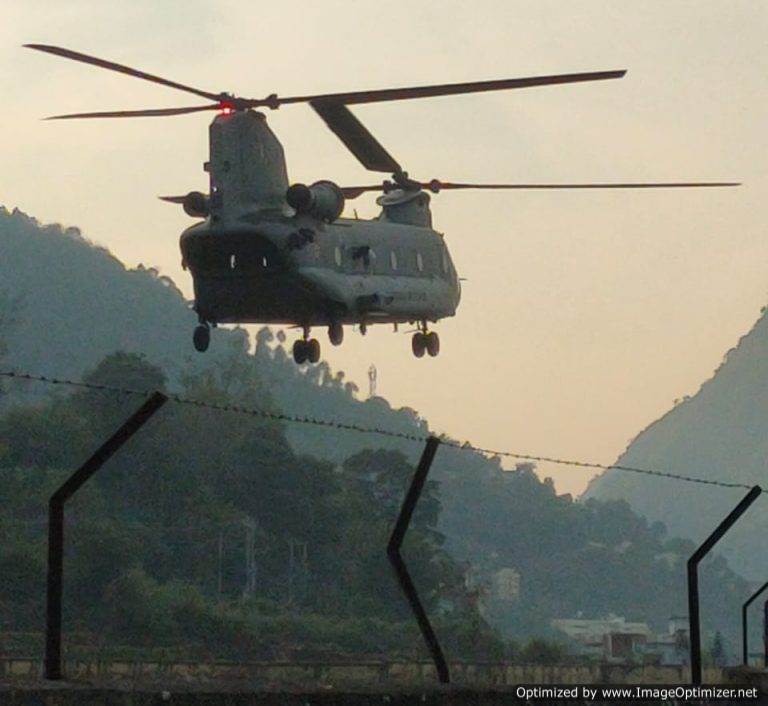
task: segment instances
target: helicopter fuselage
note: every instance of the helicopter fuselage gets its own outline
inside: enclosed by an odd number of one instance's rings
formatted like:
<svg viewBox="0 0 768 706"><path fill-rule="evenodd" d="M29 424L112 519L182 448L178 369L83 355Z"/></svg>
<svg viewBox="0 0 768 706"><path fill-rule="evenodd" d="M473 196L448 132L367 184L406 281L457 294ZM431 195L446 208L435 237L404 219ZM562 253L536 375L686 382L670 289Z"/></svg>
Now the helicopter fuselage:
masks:
<svg viewBox="0 0 768 706"><path fill-rule="evenodd" d="M336 219L332 224L301 217L266 217L217 226L210 219L192 226L181 235L181 246L184 262L193 275L196 312L204 323L243 323L290 324L306 327L336 324L362 324L434 321L454 315L460 298L459 280L442 235L430 228L380 220Z"/></svg>
<svg viewBox="0 0 768 706"><path fill-rule="evenodd" d="M210 126L210 194L200 215L206 219L185 230L180 242L184 265L192 272L196 308L201 324L236 323L288 324L304 327L328 325L419 322L422 326L454 314L460 298L459 279L441 234L432 229L428 193L395 191L378 199L383 209L376 220L340 218L345 199L337 185L320 181L310 187L298 186L306 206L291 206L283 148L260 112L243 111L217 116Z"/></svg>

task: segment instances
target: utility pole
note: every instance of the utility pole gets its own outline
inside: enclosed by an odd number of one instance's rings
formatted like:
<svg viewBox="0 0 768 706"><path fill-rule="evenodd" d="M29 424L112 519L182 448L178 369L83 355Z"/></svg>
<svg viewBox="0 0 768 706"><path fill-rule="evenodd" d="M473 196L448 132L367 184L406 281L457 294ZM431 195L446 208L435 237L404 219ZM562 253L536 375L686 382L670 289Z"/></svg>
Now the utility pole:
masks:
<svg viewBox="0 0 768 706"><path fill-rule="evenodd" d="M218 600L221 601L223 590L223 533L220 529L218 539Z"/></svg>
<svg viewBox="0 0 768 706"><path fill-rule="evenodd" d="M256 569L254 556L255 548L255 538L257 525L251 518L247 518L242 521L245 528L245 585L243 593L244 598L255 592L256 584Z"/></svg>

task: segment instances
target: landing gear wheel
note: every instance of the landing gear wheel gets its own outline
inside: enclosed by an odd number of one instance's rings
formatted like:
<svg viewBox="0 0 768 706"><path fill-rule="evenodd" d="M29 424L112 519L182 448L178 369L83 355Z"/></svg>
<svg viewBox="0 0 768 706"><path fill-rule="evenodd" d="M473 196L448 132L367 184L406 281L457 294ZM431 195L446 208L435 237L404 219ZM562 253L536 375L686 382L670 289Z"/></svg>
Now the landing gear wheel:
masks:
<svg viewBox="0 0 768 706"><path fill-rule="evenodd" d="M195 349L199 352L204 352L208 349L210 341L210 330L208 326L204 324L200 324L195 329L193 335L193 342Z"/></svg>
<svg viewBox="0 0 768 706"><path fill-rule="evenodd" d="M306 362L308 358L308 349L307 342L301 339L294 341L292 352L294 360L296 364L300 365Z"/></svg>
<svg viewBox="0 0 768 706"><path fill-rule="evenodd" d="M440 348L440 343L438 334L433 331L426 334L424 336L426 340L426 349L428 353L431 357L435 357L439 354Z"/></svg>
<svg viewBox="0 0 768 706"><path fill-rule="evenodd" d="M427 345L426 338L424 334L420 332L415 332L412 338L412 350L414 355L418 358L424 357L425 350Z"/></svg>
<svg viewBox="0 0 768 706"><path fill-rule="evenodd" d="M342 325L338 323L332 323L329 327L328 331L329 339L332 345L336 346L340 345L343 341L344 335L344 330Z"/></svg>
<svg viewBox="0 0 768 706"><path fill-rule="evenodd" d="M314 364L318 362L320 358L320 345L317 339L313 338L305 342L305 346L307 353L307 358L308 362Z"/></svg>

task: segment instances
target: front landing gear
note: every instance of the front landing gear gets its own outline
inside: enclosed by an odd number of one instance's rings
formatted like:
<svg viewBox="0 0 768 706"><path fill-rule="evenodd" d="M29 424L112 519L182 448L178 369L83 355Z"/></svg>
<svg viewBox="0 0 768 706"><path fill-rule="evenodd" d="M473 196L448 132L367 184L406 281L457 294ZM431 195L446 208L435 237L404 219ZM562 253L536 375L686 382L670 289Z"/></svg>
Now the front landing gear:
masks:
<svg viewBox="0 0 768 706"><path fill-rule="evenodd" d="M309 328L304 328L304 338L295 341L292 350L294 361L300 365L307 362L314 364L318 362L320 358L320 345L316 338L308 338L309 334Z"/></svg>
<svg viewBox="0 0 768 706"><path fill-rule="evenodd" d="M196 327L193 334L193 342L195 349L199 352L204 352L208 349L210 342L210 329L207 323L202 323Z"/></svg>
<svg viewBox="0 0 768 706"><path fill-rule="evenodd" d="M439 354L440 348L439 335L435 332L428 332L425 324L423 330L415 333L412 338L412 350L414 355L418 358L422 358L426 351L430 357L435 357Z"/></svg>

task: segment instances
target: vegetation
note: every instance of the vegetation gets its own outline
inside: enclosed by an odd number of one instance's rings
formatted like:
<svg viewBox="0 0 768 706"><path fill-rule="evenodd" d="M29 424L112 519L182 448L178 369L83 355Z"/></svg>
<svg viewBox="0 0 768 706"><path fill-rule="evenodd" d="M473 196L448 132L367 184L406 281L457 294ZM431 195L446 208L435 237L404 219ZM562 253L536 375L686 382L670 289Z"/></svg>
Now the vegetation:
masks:
<svg viewBox="0 0 768 706"><path fill-rule="evenodd" d="M342 467L293 453L279 424L183 405L169 405L83 488L67 510L67 627L80 633L100 630L103 637L134 646L177 646L233 657L283 656L303 651L343 654L418 651L420 643L382 552L412 470L399 452L370 451L350 457ZM0 621L6 629L28 631L41 626L44 547L42 529L47 498L79 462L120 424L137 399L84 390L12 410L0 422L0 528L9 540L0 551ZM426 607L444 619L450 641L477 654L499 654L504 647L468 602L460 567L442 550L443 537L436 529L439 506L436 486L430 485L413 520L409 550ZM184 395L219 404L252 404L255 395L263 406L268 398L254 373L235 366L184 379ZM140 381L160 390L166 385L162 372L135 354L112 354L85 378L87 382L135 388Z"/></svg>
<svg viewBox="0 0 768 706"><path fill-rule="evenodd" d="M680 474L752 485L764 483L768 441L766 422L768 416L768 311L764 309L752 328L726 355L712 377L703 383L696 394L686 398L638 434L616 462L623 465L667 469ZM638 512L652 521L662 521L672 534L701 542L734 507L747 491L743 488L727 489L688 485L678 493L674 487L662 488L639 477L614 471L608 471L593 480L586 495L599 500L624 499ZM734 569L759 585L768 578L768 558L762 550L762 538L768 530L768 514L761 510L764 500L760 499L738 523L718 547Z"/></svg>

